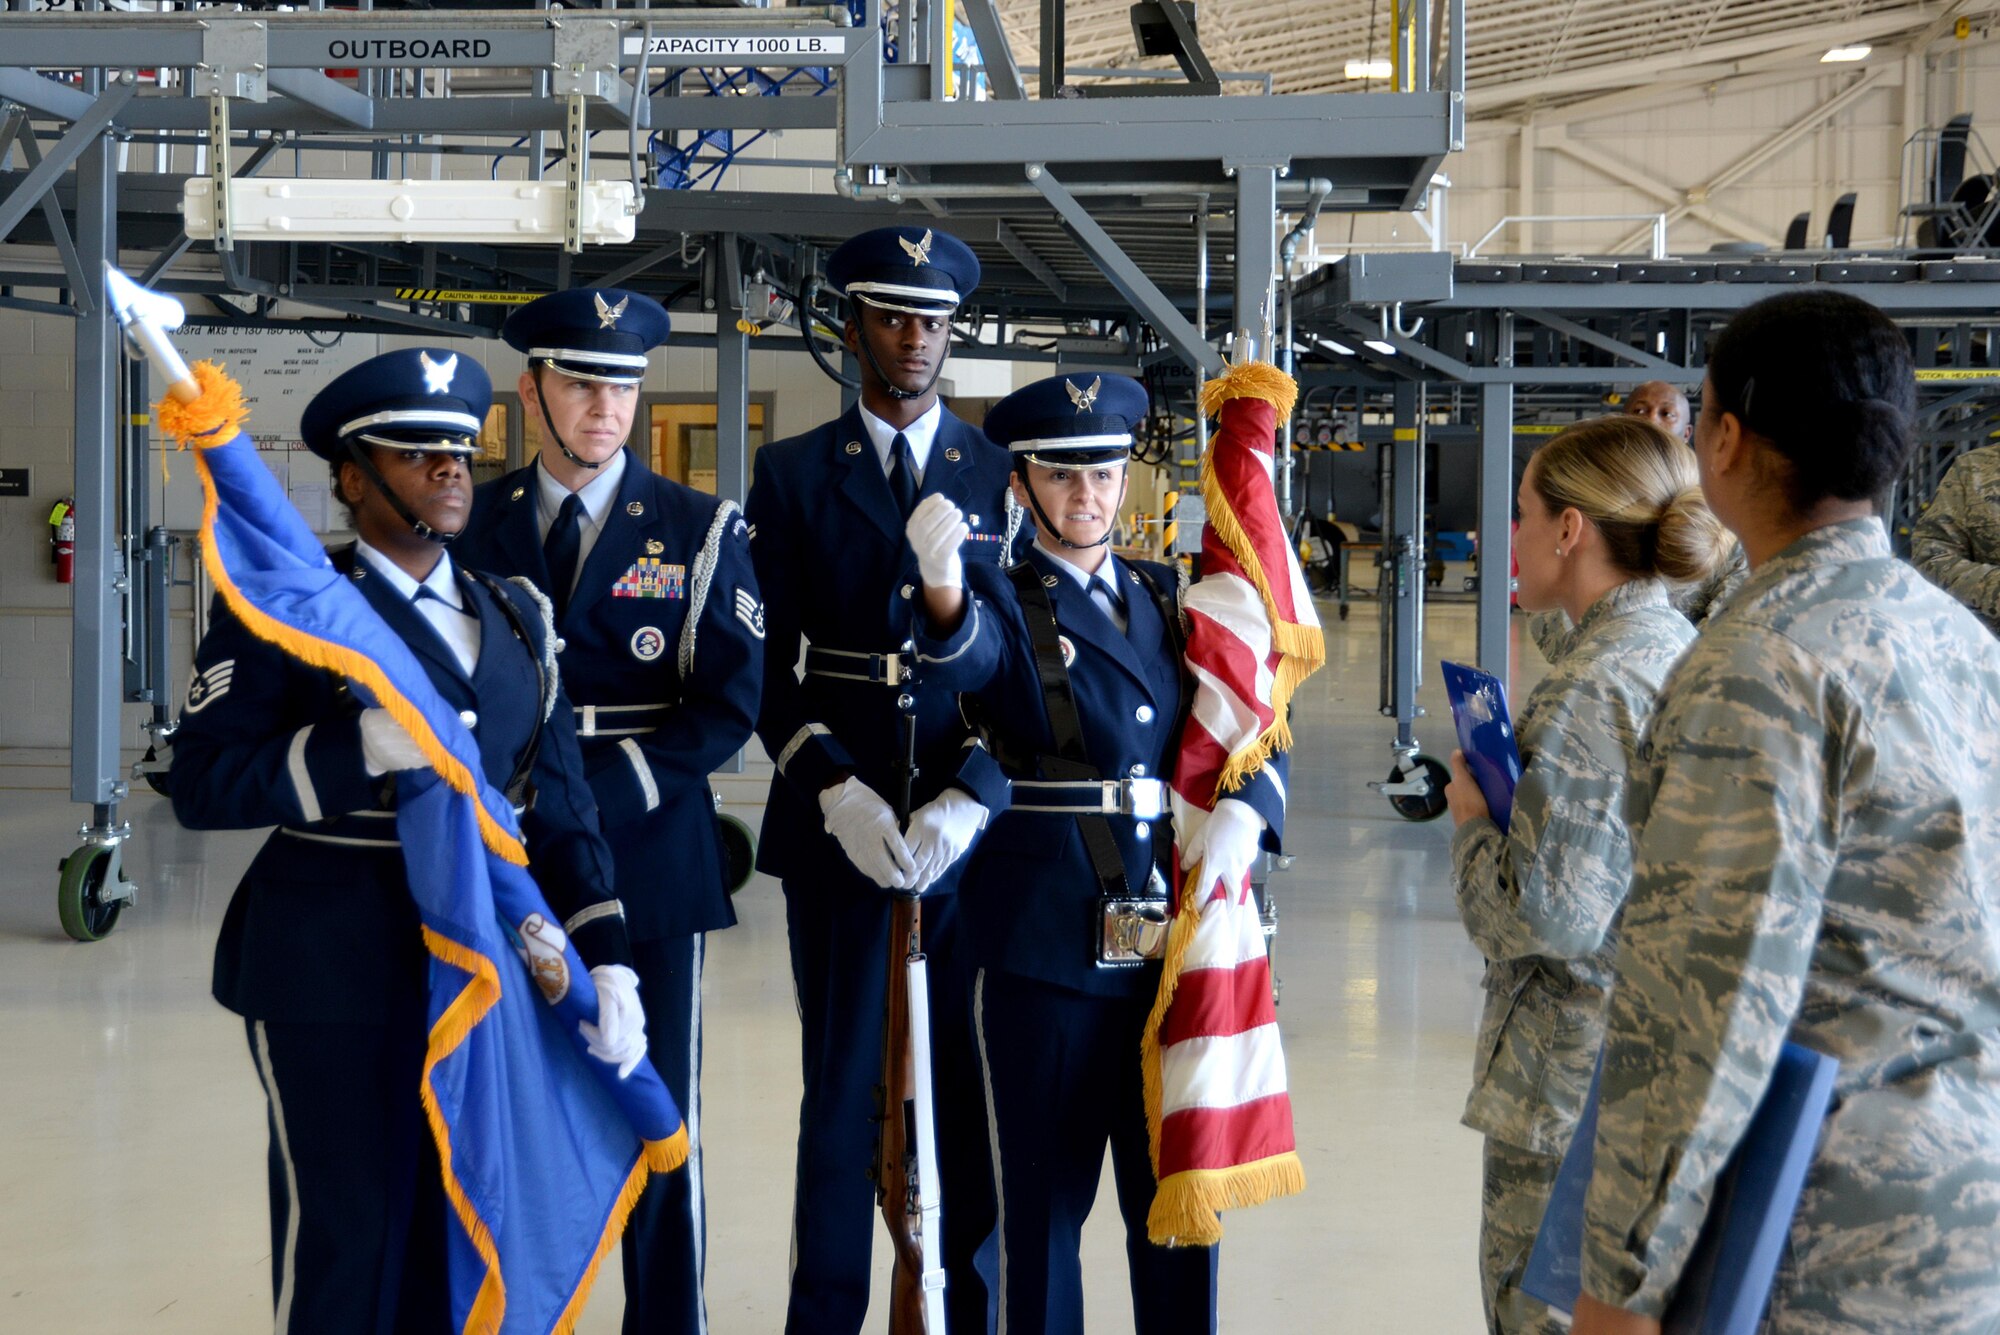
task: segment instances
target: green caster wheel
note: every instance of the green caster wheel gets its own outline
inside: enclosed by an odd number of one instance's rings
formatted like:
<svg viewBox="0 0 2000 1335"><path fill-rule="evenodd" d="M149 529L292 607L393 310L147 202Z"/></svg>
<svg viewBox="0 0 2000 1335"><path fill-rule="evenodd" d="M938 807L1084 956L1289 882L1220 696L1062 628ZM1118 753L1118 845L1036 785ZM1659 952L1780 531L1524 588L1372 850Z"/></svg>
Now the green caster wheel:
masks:
<svg viewBox="0 0 2000 1335"><path fill-rule="evenodd" d="M734 895L749 881L754 871L755 857L755 836L747 824L736 816L717 812L718 833L723 853L725 883L729 894Z"/></svg>
<svg viewBox="0 0 2000 1335"><path fill-rule="evenodd" d="M1429 822L1446 812L1447 804L1444 789L1451 777L1448 767L1442 762L1428 755L1418 754L1411 758L1408 768L1400 766L1389 775L1389 783L1399 783L1415 776L1419 769L1430 790L1424 794L1394 794L1388 799L1396 813L1413 822Z"/></svg>
<svg viewBox="0 0 2000 1335"><path fill-rule="evenodd" d="M88 942L100 940L113 930L131 896L131 884L122 877L119 849L114 846L87 844L80 847L61 863L58 896L59 919L66 934L75 941Z"/></svg>

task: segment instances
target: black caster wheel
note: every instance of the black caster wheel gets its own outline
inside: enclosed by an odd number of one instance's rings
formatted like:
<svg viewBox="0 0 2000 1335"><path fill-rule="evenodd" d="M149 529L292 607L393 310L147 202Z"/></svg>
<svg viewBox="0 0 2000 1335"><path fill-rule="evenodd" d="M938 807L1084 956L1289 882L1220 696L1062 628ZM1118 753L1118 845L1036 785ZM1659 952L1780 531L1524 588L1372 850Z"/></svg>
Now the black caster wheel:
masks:
<svg viewBox="0 0 2000 1335"><path fill-rule="evenodd" d="M110 933L117 923L127 902L125 898L103 898L107 890L115 894L120 890L117 849L102 845L83 845L60 864L61 873L58 892L58 909L61 926L71 939L82 942L97 941Z"/></svg>
<svg viewBox="0 0 2000 1335"><path fill-rule="evenodd" d="M1392 808L1405 819L1414 822L1429 822L1446 812L1447 804L1444 789L1451 777L1448 767L1434 757L1418 754L1412 758L1413 765L1421 770L1429 786L1429 792L1424 795L1392 795L1389 799ZM1405 768L1398 766L1388 778L1392 784L1406 778Z"/></svg>
<svg viewBox="0 0 2000 1335"><path fill-rule="evenodd" d="M1348 604L1342 602L1338 609L1338 617L1343 623L1349 619L1350 608Z"/></svg>
<svg viewBox="0 0 2000 1335"><path fill-rule="evenodd" d="M755 861L755 837L748 824L733 815L718 813L717 818L719 835L724 857L724 875L728 893L733 896L752 878Z"/></svg>

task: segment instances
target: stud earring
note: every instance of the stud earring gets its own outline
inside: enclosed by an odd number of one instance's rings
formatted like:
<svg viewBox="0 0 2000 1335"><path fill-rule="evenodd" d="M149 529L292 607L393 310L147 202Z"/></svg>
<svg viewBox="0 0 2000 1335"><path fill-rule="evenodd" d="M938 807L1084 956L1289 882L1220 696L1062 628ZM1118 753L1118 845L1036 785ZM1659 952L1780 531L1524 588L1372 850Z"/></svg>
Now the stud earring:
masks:
<svg viewBox="0 0 2000 1335"><path fill-rule="evenodd" d="M1555 554L1560 558L1566 558L1566 551L1560 547L1555 548Z"/></svg>

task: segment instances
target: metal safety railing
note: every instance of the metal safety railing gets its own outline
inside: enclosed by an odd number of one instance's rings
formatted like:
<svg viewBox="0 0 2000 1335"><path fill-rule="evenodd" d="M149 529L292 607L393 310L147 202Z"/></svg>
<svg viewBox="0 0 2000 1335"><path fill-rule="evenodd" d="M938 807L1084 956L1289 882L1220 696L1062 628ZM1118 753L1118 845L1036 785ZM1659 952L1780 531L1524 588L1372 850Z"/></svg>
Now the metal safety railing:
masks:
<svg viewBox="0 0 2000 1335"><path fill-rule="evenodd" d="M1667 214L1663 212L1643 213L1507 215L1502 217L1465 251L1466 259L1475 258L1489 240L1511 225L1522 223L1597 222L1602 221L1651 221L1650 259L1664 259L1667 255Z"/></svg>

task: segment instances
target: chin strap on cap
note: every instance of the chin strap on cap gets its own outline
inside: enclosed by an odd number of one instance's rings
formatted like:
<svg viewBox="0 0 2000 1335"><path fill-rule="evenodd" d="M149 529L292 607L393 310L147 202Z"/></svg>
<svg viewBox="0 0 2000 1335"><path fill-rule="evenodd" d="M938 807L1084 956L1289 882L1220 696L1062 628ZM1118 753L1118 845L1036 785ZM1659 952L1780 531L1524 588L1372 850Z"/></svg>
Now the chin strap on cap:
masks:
<svg viewBox="0 0 2000 1335"><path fill-rule="evenodd" d="M365 449L351 439L346 442L350 458L388 502L394 512L422 539L444 547L450 545L458 534L435 529L417 517L389 484L376 467Z"/></svg>

